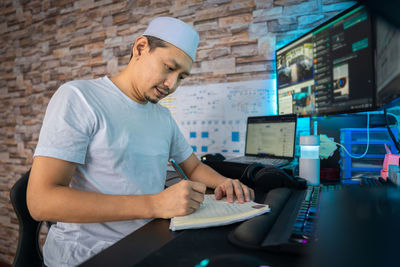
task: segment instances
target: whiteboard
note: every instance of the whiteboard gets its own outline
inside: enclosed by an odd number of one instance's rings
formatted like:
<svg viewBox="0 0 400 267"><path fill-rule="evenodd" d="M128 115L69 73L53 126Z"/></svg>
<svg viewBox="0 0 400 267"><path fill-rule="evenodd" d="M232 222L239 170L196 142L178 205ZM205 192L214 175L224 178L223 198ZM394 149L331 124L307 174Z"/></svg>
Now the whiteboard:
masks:
<svg viewBox="0 0 400 267"><path fill-rule="evenodd" d="M246 133L246 124L248 116L277 115L276 94L276 79L270 79L268 80L261 80L188 86L181 86L171 95L161 101L160 104L166 107L170 110L180 129L188 142L192 147L196 155L200 156L209 153L222 153L226 158L242 155L244 154L244 144Z"/></svg>

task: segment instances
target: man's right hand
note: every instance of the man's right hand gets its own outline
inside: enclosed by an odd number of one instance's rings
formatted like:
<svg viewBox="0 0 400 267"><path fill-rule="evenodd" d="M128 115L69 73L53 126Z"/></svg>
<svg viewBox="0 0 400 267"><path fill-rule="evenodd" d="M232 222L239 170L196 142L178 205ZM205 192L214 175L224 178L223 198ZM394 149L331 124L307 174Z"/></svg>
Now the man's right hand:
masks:
<svg viewBox="0 0 400 267"><path fill-rule="evenodd" d="M204 199L204 195L206 190L206 186L202 183L185 180L182 181L172 186L157 194L153 196L154 217L159 218L171 218L177 216L183 216L189 214L193 212L199 208Z"/></svg>

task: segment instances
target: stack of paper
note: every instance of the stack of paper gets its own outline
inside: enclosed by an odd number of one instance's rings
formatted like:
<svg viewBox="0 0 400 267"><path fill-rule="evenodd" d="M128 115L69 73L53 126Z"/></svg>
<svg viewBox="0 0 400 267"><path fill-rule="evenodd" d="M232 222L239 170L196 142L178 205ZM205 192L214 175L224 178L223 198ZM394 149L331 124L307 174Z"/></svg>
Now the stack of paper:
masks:
<svg viewBox="0 0 400 267"><path fill-rule="evenodd" d="M233 203L229 203L224 199L216 201L214 195L210 194L211 195L205 195L205 199L200 208L193 213L185 216L175 217L171 219L170 228L173 231L177 230L201 228L225 225L245 220L270 211L269 205L263 204L259 204L252 201L241 204L237 202Z"/></svg>

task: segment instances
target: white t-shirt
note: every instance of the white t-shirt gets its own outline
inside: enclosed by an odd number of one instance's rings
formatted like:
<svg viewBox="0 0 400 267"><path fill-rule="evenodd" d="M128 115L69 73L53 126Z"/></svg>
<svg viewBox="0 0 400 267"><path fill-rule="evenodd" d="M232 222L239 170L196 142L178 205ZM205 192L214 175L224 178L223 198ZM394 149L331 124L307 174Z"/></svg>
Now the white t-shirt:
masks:
<svg viewBox="0 0 400 267"><path fill-rule="evenodd" d="M58 89L48 105L34 156L47 156L77 163L77 168L69 186L81 190L111 194L139 195L160 193L164 188L166 175L167 161L172 158L179 163L187 159L192 154L192 149L185 140L168 109L158 104L148 103L144 105L136 103L119 90L107 77L92 80L67 82ZM151 220L140 219L128 221L78 224L74 223L58 223L52 226L48 234L44 248L45 264L49 266L73 266L82 262L145 224Z"/></svg>

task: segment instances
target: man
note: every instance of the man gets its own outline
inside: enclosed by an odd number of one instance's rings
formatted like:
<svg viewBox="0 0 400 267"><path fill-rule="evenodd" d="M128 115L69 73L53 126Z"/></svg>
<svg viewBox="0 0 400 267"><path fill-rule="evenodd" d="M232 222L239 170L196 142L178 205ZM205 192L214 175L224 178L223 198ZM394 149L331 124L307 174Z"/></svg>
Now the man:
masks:
<svg viewBox="0 0 400 267"><path fill-rule="evenodd" d="M56 221L49 231L44 248L45 264L49 266L68 266L77 265L145 224L152 218L169 218L194 212L203 201L206 187L215 188L215 198L220 199L226 195L230 203L235 196L240 203L254 198L254 192L238 181L223 177L199 161L182 135L168 110L156 102L174 92L182 79L189 75L195 55L199 38L197 32L184 22L173 18L159 17L152 21L144 34L136 39L129 64L121 73L110 79L106 77L93 80L68 82L59 88L48 105L35 154L27 191L27 201L30 212L36 220ZM190 180L184 180L164 190L167 162L171 158L177 161Z"/></svg>

